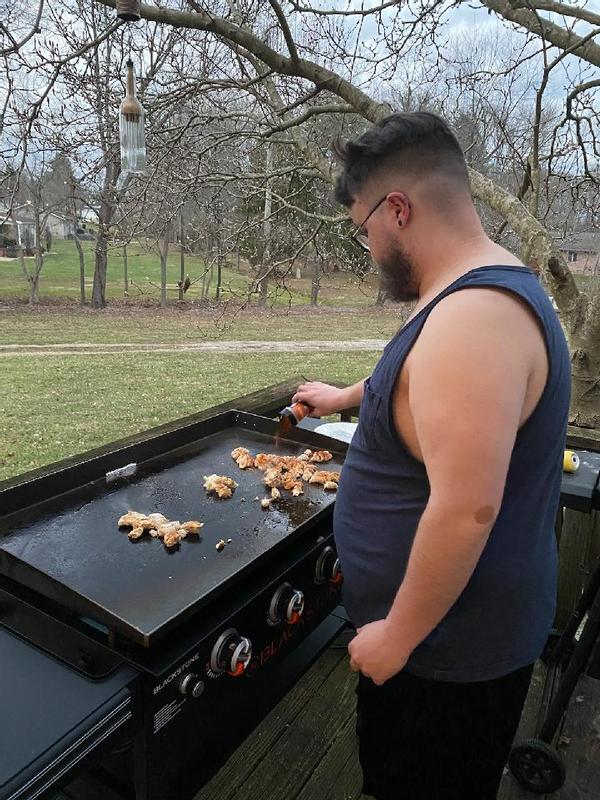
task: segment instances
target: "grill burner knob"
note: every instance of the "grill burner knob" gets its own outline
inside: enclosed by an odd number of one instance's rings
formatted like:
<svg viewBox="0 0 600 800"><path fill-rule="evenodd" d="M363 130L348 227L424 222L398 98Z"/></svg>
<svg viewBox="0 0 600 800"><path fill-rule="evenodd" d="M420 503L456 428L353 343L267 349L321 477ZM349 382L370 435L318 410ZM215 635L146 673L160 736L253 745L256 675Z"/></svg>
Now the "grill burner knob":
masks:
<svg viewBox="0 0 600 800"><path fill-rule="evenodd" d="M194 698L201 696L204 691L205 686L203 681L199 679L199 676L193 673L189 673L180 680L179 688L180 693L186 696L191 696Z"/></svg>
<svg viewBox="0 0 600 800"><path fill-rule="evenodd" d="M315 571L315 583L320 584L330 582L335 585L340 585L343 579L340 562L333 548L328 546L323 549L318 558Z"/></svg>
<svg viewBox="0 0 600 800"><path fill-rule="evenodd" d="M276 624L284 621L290 624L296 624L300 619L304 610L304 594L299 590L294 590L289 583L284 583L276 591L271 601L269 611L269 618L272 623Z"/></svg>
<svg viewBox="0 0 600 800"><path fill-rule="evenodd" d="M210 663L211 670L217 674L225 672L234 677L242 675L251 660L252 652L252 646L250 640L245 637L240 636L236 629L231 628L225 631L219 638L214 646L211 654Z"/></svg>

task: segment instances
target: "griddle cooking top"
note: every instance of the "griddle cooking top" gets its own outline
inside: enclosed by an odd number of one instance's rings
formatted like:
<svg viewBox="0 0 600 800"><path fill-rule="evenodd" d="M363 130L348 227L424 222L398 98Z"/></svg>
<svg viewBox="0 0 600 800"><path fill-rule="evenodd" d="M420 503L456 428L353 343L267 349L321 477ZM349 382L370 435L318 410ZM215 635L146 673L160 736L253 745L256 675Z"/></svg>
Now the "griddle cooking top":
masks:
<svg viewBox="0 0 600 800"><path fill-rule="evenodd" d="M323 516L336 497L320 486L304 484L305 495L295 498L283 491L285 498L266 512L255 499L268 496L261 470L240 470L229 454L237 446L245 446L252 452L276 452L282 455L299 455L308 447L333 445L338 451L331 462L320 465L325 469L339 470L343 462L344 445L309 432L294 431L292 435L300 441L279 440L275 446L275 422L241 413L222 415L225 427L161 458L151 467L138 464L138 475L116 485L95 482L68 493L62 508L30 520L23 516L20 526L0 529L0 572L82 614L87 615L145 647L168 632L173 623L206 604L214 596ZM175 521L198 520L205 523L200 537L187 536L175 550L167 551L160 540L145 535L140 541L129 541L126 529L117 529L118 518L129 509L147 513L158 512ZM213 473L232 476L239 485L231 499L221 500L207 495L203 487L203 476ZM219 539L232 540L220 553L214 548Z"/></svg>

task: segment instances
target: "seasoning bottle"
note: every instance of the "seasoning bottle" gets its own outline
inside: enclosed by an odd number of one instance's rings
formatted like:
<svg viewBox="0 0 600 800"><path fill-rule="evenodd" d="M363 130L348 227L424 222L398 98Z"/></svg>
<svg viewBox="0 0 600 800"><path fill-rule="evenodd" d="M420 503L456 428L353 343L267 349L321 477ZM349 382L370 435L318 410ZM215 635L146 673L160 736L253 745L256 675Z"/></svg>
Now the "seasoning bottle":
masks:
<svg viewBox="0 0 600 800"><path fill-rule="evenodd" d="M291 405L286 407L279 412L281 424L287 427L295 426L311 413L312 407L305 403L301 402L296 402Z"/></svg>

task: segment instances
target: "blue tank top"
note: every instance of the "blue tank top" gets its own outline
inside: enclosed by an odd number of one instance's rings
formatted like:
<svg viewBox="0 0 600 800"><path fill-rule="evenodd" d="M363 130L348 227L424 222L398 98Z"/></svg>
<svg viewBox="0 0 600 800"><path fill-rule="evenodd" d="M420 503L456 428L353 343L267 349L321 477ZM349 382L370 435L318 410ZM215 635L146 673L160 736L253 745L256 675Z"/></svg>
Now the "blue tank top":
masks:
<svg viewBox="0 0 600 800"><path fill-rule="evenodd" d="M511 457L501 508L483 552L465 589L440 623L413 652L405 670L422 677L459 682L495 679L532 662L541 654L556 613L557 554L554 525L559 499L571 383L569 352L559 320L537 278L529 269L509 266L489 266L471 270L442 291L398 332L386 347L370 378L366 380L358 425L343 467L334 513L334 532L344 578L344 603L351 620L358 626L386 617L404 575L418 523L428 501L430 489L425 466L410 454L397 434L393 420L392 396L399 372L433 308L449 294L472 287L494 287L514 293L526 302L541 324L550 361L547 383L536 408L518 432ZM481 453L482 469L485 464L485 453Z"/></svg>

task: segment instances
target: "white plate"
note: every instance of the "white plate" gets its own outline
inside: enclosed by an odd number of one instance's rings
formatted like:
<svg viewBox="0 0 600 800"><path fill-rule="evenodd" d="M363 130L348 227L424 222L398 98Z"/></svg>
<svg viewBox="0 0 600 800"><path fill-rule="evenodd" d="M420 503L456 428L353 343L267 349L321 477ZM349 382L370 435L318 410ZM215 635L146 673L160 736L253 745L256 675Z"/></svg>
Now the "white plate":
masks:
<svg viewBox="0 0 600 800"><path fill-rule="evenodd" d="M349 443L351 442L358 423L348 422L335 422L331 423L325 423L316 427L315 432Z"/></svg>

